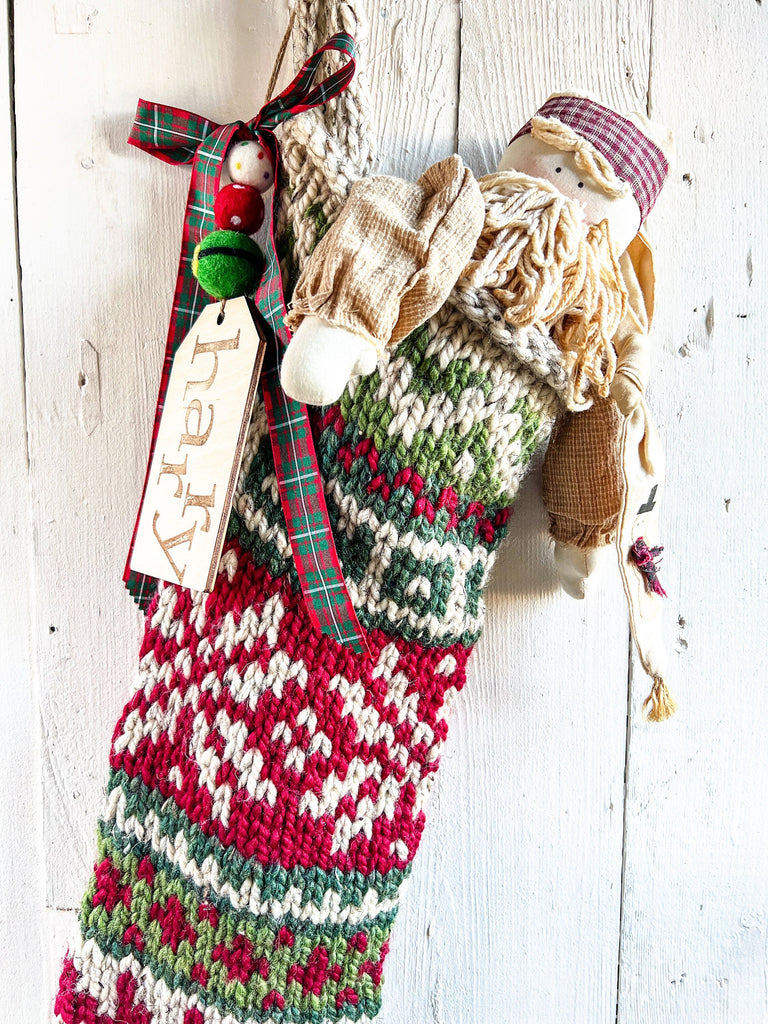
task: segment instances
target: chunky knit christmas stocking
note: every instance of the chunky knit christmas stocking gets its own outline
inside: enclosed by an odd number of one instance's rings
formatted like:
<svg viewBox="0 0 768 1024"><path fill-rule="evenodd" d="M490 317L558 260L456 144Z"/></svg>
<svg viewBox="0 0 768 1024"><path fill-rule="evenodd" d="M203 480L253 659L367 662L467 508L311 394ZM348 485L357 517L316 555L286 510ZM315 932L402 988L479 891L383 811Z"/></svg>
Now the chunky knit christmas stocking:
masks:
<svg viewBox="0 0 768 1024"><path fill-rule="evenodd" d="M483 591L526 463L551 426L565 381L560 354L546 336L509 329L488 291L458 287L438 315L407 337L377 372L351 385L339 403L323 411L318 429L318 454L347 585L372 649L370 662L313 630L300 591L284 526L263 405L256 404L216 588L208 595L162 584L147 614L138 688L118 722L112 743L107 803L99 828L99 856L81 910L82 940L65 962L55 1011L66 1024L193 1024L368 1020L379 1011L383 967L401 886L411 871L454 697L464 684L466 661L482 627ZM291 187L282 225L288 272L296 272L368 159L360 93L353 89L322 113L298 117L287 129L283 153ZM330 18L324 4L300 4L297 30L307 52L339 27L358 34L351 8L342 3Z"/></svg>

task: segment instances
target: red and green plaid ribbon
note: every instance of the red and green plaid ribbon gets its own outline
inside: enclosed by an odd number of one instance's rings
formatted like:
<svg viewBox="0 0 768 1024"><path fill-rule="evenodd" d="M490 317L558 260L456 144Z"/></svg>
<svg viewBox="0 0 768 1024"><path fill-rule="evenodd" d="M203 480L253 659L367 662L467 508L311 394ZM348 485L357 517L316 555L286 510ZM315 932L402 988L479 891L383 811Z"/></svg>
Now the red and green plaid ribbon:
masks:
<svg viewBox="0 0 768 1024"><path fill-rule="evenodd" d="M355 73L355 44L351 36L342 32L333 36L308 59L293 82L247 123L240 121L223 126L188 111L140 100L129 142L169 163L192 163L192 174L183 228L181 251L147 470L148 476L175 351L209 300L191 272L194 246L215 227L213 208L225 156L233 140L257 138L269 149L276 171L280 155L273 129L277 124L329 100L344 90ZM306 406L290 399L283 391L279 379L280 362L290 337L285 321L285 307L281 276L273 239L279 200L279 175L275 173L266 269L255 300L271 328L276 356L261 378L280 495L297 572L310 615L317 628L360 653L370 653L349 596L335 546ZM144 609L156 588L157 580L129 568L138 525L138 515L123 578L135 601ZM341 68L312 88L312 81L325 51L337 50L349 58Z"/></svg>

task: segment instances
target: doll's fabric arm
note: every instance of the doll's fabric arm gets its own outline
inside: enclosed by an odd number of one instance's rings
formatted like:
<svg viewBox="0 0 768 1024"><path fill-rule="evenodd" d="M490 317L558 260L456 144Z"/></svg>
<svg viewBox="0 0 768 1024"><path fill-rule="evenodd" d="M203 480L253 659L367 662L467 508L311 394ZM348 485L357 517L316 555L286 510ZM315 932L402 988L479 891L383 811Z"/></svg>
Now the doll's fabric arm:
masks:
<svg viewBox="0 0 768 1024"><path fill-rule="evenodd" d="M478 183L456 154L428 168L414 184L388 175L358 180L333 228L324 236L297 283L287 323L295 329L306 316L315 316L367 338L380 351L388 344L397 343L441 306L471 254L484 221L484 206Z"/></svg>
<svg viewBox="0 0 768 1024"><path fill-rule="evenodd" d="M575 412L563 411L556 424L545 459L543 473L543 496L550 518L550 532L555 542L555 560L562 586L572 597L584 597L586 580L595 573L604 560L599 551L615 541L625 486L622 474L622 431L624 420L631 414L643 397L649 374L649 352L648 331L653 311L653 267L651 250L643 238L638 235L620 260L629 298L628 311L616 335L617 370L607 399L596 398L588 410Z"/></svg>
<svg viewBox="0 0 768 1024"><path fill-rule="evenodd" d="M545 459L543 475L543 499L550 516L550 532L555 541L578 548L592 548L609 544L614 537L621 505L622 490L619 441L621 418L616 402L609 397L604 399L596 398L592 406L584 412L563 412L556 423Z"/></svg>
<svg viewBox="0 0 768 1024"><path fill-rule="evenodd" d="M650 354L649 331L652 322L654 305L655 280L652 249L643 234L638 234L619 260L628 294L628 311L620 326L614 341L617 357L617 368L610 392L623 416L629 416L637 405L644 394L650 375Z"/></svg>

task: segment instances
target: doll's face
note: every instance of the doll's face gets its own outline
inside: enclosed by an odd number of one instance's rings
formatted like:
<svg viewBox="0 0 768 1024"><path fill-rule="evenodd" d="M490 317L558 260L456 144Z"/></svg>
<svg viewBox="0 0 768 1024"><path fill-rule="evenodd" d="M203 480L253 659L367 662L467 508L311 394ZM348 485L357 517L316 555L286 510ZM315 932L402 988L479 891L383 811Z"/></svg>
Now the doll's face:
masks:
<svg viewBox="0 0 768 1024"><path fill-rule="evenodd" d="M640 211L637 203L631 193L624 197L612 198L577 167L573 154L555 149L528 134L514 140L505 151L498 166L499 171L516 170L533 177L542 178L553 184L564 195L582 205L586 222L592 226L607 218L611 240L618 253L623 253L638 231L640 224Z"/></svg>

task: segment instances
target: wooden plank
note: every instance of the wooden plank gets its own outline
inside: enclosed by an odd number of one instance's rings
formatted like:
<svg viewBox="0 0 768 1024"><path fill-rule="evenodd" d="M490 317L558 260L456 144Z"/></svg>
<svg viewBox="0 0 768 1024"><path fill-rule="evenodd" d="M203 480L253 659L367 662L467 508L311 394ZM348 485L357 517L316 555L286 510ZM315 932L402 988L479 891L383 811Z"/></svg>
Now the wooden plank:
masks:
<svg viewBox="0 0 768 1024"><path fill-rule="evenodd" d="M366 60L372 99L372 124L378 156L375 173L390 173L414 179L429 165L455 151L458 104L460 4L453 0L413 4L404 0L382 3L367 0L358 6L369 22ZM459 870L465 851L459 849L453 841L456 775L450 771L452 756L447 754L441 767L424 839L392 933L391 951L386 964L381 1024L398 1024L406 1020L414 1024L462 1020L467 1001L462 995L471 979L459 975L450 958L443 962L445 937L441 926L447 910L447 896L453 905L452 918L461 911L464 894L449 895L451 871Z"/></svg>
<svg viewBox="0 0 768 1024"><path fill-rule="evenodd" d="M460 6L459 0L432 0L428 3L414 3L407 0L389 0L383 3L364 0L359 5L369 24L368 55L366 61L372 96L372 125L379 158L375 173L390 173L415 180L429 164L455 152L458 105Z"/></svg>
<svg viewBox="0 0 768 1024"><path fill-rule="evenodd" d="M0 254L0 348L3 370L0 376L0 435L3 439L0 459L4 496L2 526L0 533L0 636L3 688L3 712L0 718L0 776L5 782L0 793L0 943L4 953L3 983L0 987L0 1019L35 1024L44 1019L47 1001L43 979L42 946L44 898L38 679L33 669L30 645L31 596L30 591L31 542L32 536L29 506L23 340L21 325L14 200L13 102L9 41L9 11L4 3L0 20L0 103L11 115L0 132L0 230L5 241Z"/></svg>
<svg viewBox="0 0 768 1024"><path fill-rule="evenodd" d="M273 58L288 19L283 0L258 5L111 3L86 8L73 0L31 0L16 11L19 199L26 322L36 623L32 641L40 674L45 751L45 822L48 904L53 907L77 907L93 862L95 820L102 804L109 742L114 723L134 684L141 619L120 580L142 484L174 280L190 170L170 167L127 146L126 141L139 95L178 105L223 120L252 116L262 103Z"/></svg>
<svg viewBox="0 0 768 1024"><path fill-rule="evenodd" d="M459 128L460 151L477 175L494 169L509 140L550 93L562 90L586 90L619 110L645 109L649 61L652 0L593 0L579 4L565 4L555 0L510 5L500 0L481 0L465 6L461 43L462 65Z"/></svg>
<svg viewBox="0 0 768 1024"><path fill-rule="evenodd" d="M488 600L487 627L473 658L466 688L458 701L426 831L403 912L409 933L398 919L393 940L393 958L402 943L409 951L404 966L413 976L412 1017L418 1024L459 1020L608 1020L615 1007L621 853L623 743L610 726L626 714L626 677L605 667L611 659L619 661L625 638L607 636L603 617L623 601L617 580L607 580L585 605L558 596L550 562L536 476L532 478L517 506L514 536L498 564Z"/></svg>
<svg viewBox="0 0 768 1024"><path fill-rule="evenodd" d="M609 575L583 605L556 590L537 477L530 478L513 522L512 539L501 559L488 602L488 623L470 677L455 750L460 801L450 801L450 815L472 823L458 831L463 857L452 858L447 887L456 894L456 912L443 919L445 971L462 977L454 983L463 1013L450 1012L445 1019L612 1021L615 1015L620 909L628 649L625 606L616 575ZM528 4L514 6L488 0L465 6L461 44L462 60L458 147L476 174L493 169L512 134L551 92L564 88L587 89L622 110L644 105L648 63L650 3Z"/></svg>
<svg viewBox="0 0 768 1024"><path fill-rule="evenodd" d="M656 368L651 400L667 443L666 551L662 577L669 592L668 622L674 669L671 682L680 707L677 717L665 726L648 727L639 720L640 681L634 684L627 813L627 840L619 1018L621 1024L673 1019L677 1024L757 1024L768 1020L766 989L768 904L765 852L768 841L768 766L765 651L768 568L764 515L768 436L764 382L768 366L764 327L768 310L768 191L764 136L753 115L768 103L765 60L768 49L768 20L765 6L711 0L703 5L654 4L651 115L674 128L678 164L651 220L657 252Z"/></svg>

